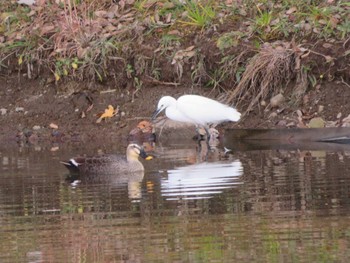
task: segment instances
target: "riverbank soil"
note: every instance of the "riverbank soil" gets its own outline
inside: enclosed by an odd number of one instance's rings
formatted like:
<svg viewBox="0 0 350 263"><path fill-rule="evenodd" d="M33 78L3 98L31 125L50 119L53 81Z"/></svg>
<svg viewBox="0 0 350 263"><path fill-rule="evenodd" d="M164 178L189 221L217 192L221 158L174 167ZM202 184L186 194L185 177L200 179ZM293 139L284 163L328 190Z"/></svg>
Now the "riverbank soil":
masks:
<svg viewBox="0 0 350 263"><path fill-rule="evenodd" d="M92 84L86 87L84 83L76 82L70 82L58 85L54 84L43 85L41 79L31 80L13 75L2 78L0 102L2 110L0 118L1 127L0 132L0 139L3 143L8 142L37 143L41 142L54 143L60 143L68 141L95 142L108 140L120 143L126 144L129 132L142 120L149 120L155 108L160 97L166 95L177 97L183 94L189 93L189 88L184 86L172 87L160 85L148 87L137 92L133 89L125 89L119 90L113 85ZM346 102L350 95L350 87L343 83L335 81L323 83L316 89L312 89L304 94L305 102L301 105L289 105L285 102L274 108L260 106L246 115L238 123L226 123L218 126L221 128L280 128L297 127L306 128L312 119L321 119L325 123L315 124L334 127L347 125L346 117L350 114L350 104ZM104 119L97 124L99 117L109 105L113 105L119 112L113 117ZM193 88L192 93L209 96L214 93L202 88ZM74 86L74 92L70 93L71 87Z"/></svg>
<svg viewBox="0 0 350 263"><path fill-rule="evenodd" d="M42 142L59 143L70 141L87 142L110 141L126 144L129 132L142 120L149 120L160 98L165 95L178 97L184 94L197 94L210 97L237 108L243 115L239 122L222 124L217 128L282 128L345 127L350 126L350 54L349 22L350 6L342 1L318 1L309 6L308 2L282 1L205 1L193 1L182 3L175 1L84 1L78 4L67 1L37 0L35 4L19 4L14 0L10 0L0 7L0 142L38 143Z"/></svg>

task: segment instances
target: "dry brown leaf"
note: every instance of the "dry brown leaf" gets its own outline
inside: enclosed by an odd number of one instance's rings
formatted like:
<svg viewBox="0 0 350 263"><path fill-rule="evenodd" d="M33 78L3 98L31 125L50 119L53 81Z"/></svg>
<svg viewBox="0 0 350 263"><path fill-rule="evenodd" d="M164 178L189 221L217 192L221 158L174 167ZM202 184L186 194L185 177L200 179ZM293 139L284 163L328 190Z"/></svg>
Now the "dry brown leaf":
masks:
<svg viewBox="0 0 350 263"><path fill-rule="evenodd" d="M181 36L182 35L180 31L178 30L172 30L170 31L166 34L171 35Z"/></svg>
<svg viewBox="0 0 350 263"><path fill-rule="evenodd" d="M332 16L329 21L330 21L331 26L334 28L338 25L339 21L339 19L334 16Z"/></svg>
<svg viewBox="0 0 350 263"><path fill-rule="evenodd" d="M103 119L108 118L110 118L116 115L116 113L117 115L119 110L117 107L116 111L112 105L109 105L107 109L105 109L104 113L97 119L96 123L100 123Z"/></svg>
<svg viewBox="0 0 350 263"><path fill-rule="evenodd" d="M191 46L187 48L186 49L177 51L174 56L172 62L172 64L176 64L177 61L181 61L182 60L186 57L189 58L193 57L196 53L196 52L197 51L193 50L195 46Z"/></svg>
<svg viewBox="0 0 350 263"><path fill-rule="evenodd" d="M290 9L286 11L286 14L289 15L297 11L297 8L295 7L291 7Z"/></svg>
<svg viewBox="0 0 350 263"><path fill-rule="evenodd" d="M95 11L94 13L96 17L107 17L107 11L99 10L100 11Z"/></svg>
<svg viewBox="0 0 350 263"><path fill-rule="evenodd" d="M325 55L327 56L324 56L326 60L327 63L329 63L333 61L335 59L333 57L329 56Z"/></svg>
<svg viewBox="0 0 350 263"><path fill-rule="evenodd" d="M46 35L48 33L53 33L56 27L52 25L48 25L46 26L40 27L40 30L41 36Z"/></svg>

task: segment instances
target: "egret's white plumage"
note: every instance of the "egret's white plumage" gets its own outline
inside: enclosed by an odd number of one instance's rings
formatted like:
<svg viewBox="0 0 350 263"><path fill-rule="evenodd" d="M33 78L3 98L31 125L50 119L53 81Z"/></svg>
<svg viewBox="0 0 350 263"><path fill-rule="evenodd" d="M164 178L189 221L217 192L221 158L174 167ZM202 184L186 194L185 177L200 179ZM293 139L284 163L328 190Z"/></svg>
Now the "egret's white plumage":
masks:
<svg viewBox="0 0 350 263"><path fill-rule="evenodd" d="M168 199L176 200L183 199L199 199L210 198L217 194L221 193L224 189L237 187L243 184L242 178L241 177L243 173L243 168L242 163L238 160L231 163L213 162L206 162L182 167L178 167L172 170L167 170L167 176L161 179L161 194Z"/></svg>
<svg viewBox="0 0 350 263"><path fill-rule="evenodd" d="M241 115L236 109L228 106L212 99L197 95L184 95L176 99L170 96L165 96L160 99L156 110L153 115L154 119L160 112L164 110L167 117L173 120L183 122L187 122L202 126L207 130L210 124L218 124L222 122L229 121L233 121L235 122L239 120Z"/></svg>

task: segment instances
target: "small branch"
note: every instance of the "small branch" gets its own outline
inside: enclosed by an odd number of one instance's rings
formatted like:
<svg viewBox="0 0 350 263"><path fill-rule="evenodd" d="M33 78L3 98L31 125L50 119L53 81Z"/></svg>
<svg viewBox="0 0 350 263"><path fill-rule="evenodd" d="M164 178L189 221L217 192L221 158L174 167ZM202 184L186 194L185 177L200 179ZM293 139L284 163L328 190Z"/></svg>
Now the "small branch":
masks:
<svg viewBox="0 0 350 263"><path fill-rule="evenodd" d="M180 85L180 83L172 82L166 82L160 81L149 76L145 76L150 80L150 82L156 83L155 84L165 85L169 85L176 86Z"/></svg>
<svg viewBox="0 0 350 263"><path fill-rule="evenodd" d="M346 85L346 86L350 88L350 84L349 84L343 80L342 76L341 78L341 82Z"/></svg>

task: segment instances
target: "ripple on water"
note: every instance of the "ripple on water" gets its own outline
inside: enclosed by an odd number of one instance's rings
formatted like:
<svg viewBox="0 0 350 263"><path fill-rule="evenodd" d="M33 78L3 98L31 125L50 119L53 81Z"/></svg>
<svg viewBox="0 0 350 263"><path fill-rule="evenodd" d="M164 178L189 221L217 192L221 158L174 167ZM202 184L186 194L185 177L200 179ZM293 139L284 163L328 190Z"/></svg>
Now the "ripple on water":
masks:
<svg viewBox="0 0 350 263"><path fill-rule="evenodd" d="M80 262L83 257L86 262L232 262L239 261L247 262L347 262L350 255L350 158L348 152L280 150L249 151L235 152L223 157L222 152L211 152L207 162L202 162L203 154L197 152L196 145L178 145L158 149L162 152L156 160L145 163L146 172L139 178L105 177L94 180L82 179L72 185L66 178L67 172L57 161L71 155L71 149L62 149L58 152L36 151L30 148L20 151L12 149L0 152L0 230L2 234L0 240L0 262Z"/></svg>

